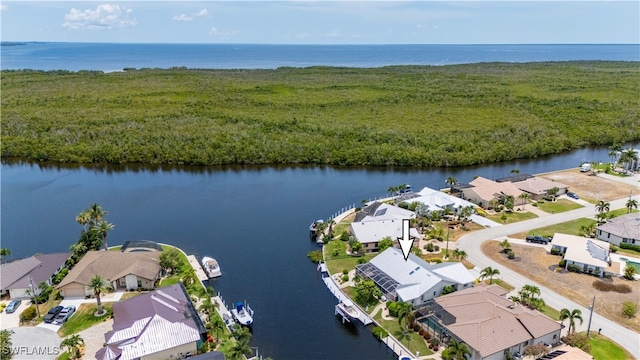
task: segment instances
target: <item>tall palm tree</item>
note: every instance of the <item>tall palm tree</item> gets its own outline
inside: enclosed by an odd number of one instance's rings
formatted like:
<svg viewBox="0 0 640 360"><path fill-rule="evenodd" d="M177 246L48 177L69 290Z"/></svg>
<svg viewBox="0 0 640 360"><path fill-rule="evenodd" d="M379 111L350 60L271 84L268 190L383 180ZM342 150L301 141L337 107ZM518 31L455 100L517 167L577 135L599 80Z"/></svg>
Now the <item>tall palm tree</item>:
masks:
<svg viewBox="0 0 640 360"><path fill-rule="evenodd" d="M576 319L580 321L580 325L581 324L583 323L583 319L581 315L581 311L578 309L574 309L568 314L567 319L569 319L569 326L568 333L575 333L576 327L575 321Z"/></svg>
<svg viewBox="0 0 640 360"><path fill-rule="evenodd" d="M620 155L623 149L621 144L617 144L615 143L609 147L610 152L609 153L608 155L612 158L612 162L615 166L616 161L615 159Z"/></svg>
<svg viewBox="0 0 640 360"><path fill-rule="evenodd" d="M465 260L468 255L465 250L460 250L456 248L453 252L453 256L458 260L461 261Z"/></svg>
<svg viewBox="0 0 640 360"><path fill-rule="evenodd" d="M529 198L530 200L530 195L528 193L524 192L517 197L522 200L523 200L523 211L526 207L526 203L527 205Z"/></svg>
<svg viewBox="0 0 640 360"><path fill-rule="evenodd" d="M83 231L86 231L87 223L88 225L91 221L91 214L88 210L84 210L76 216L76 222L83 226Z"/></svg>
<svg viewBox="0 0 640 360"><path fill-rule="evenodd" d="M182 274L181 280L184 284L186 286L190 286L198 281L198 279L194 268L192 267L188 267Z"/></svg>
<svg viewBox="0 0 640 360"><path fill-rule="evenodd" d="M249 346L249 340L243 340L241 341L236 341L231 347L227 353L230 360L240 360L246 358L246 355L251 353L251 349Z"/></svg>
<svg viewBox="0 0 640 360"><path fill-rule="evenodd" d="M400 302L396 305L398 305L398 323L402 328L404 322L404 329L410 328L408 327L412 325L413 321L414 323L415 318L413 314L413 309L411 304L404 302Z"/></svg>
<svg viewBox="0 0 640 360"><path fill-rule="evenodd" d="M100 315L104 314L104 310L102 306L101 298L101 294L111 289L110 283L99 275L95 275L87 286L87 289L93 292L94 296L96 297L97 305L97 311L96 315L100 316Z"/></svg>
<svg viewBox="0 0 640 360"><path fill-rule="evenodd" d="M252 335L248 328L238 325L236 325L233 334L232 334L235 339L239 342L246 341L247 343L251 340Z"/></svg>
<svg viewBox="0 0 640 360"><path fill-rule="evenodd" d="M511 245L508 240L509 239L506 239L499 243L499 245L503 248L503 252L507 253L510 248L511 250Z"/></svg>
<svg viewBox="0 0 640 360"><path fill-rule="evenodd" d="M637 209L638 207L638 201L634 199L628 198L630 199L626 202L625 206L627 209L627 213L630 214L633 208Z"/></svg>
<svg viewBox="0 0 640 360"><path fill-rule="evenodd" d="M103 244L104 250L108 250L107 243L107 232L114 229L115 225L106 221L102 220L96 225L91 228L94 231L99 232L102 238L102 242Z"/></svg>
<svg viewBox="0 0 640 360"><path fill-rule="evenodd" d="M84 345L84 340L77 334L70 336L66 338L61 342L60 346L67 349L67 351L71 356L72 359L78 359L81 357L80 348L81 345Z"/></svg>
<svg viewBox="0 0 640 360"><path fill-rule="evenodd" d="M450 191L452 191L453 186L455 186L458 182L458 181L455 177L451 176L449 176L444 182L450 186Z"/></svg>
<svg viewBox="0 0 640 360"><path fill-rule="evenodd" d="M492 284L492 279L494 275L496 275L500 274L500 271L498 269L494 269L490 266L483 269L480 274L482 280L483 279L489 277L490 279L490 284Z"/></svg>
<svg viewBox="0 0 640 360"><path fill-rule="evenodd" d="M99 204L95 203L93 204L92 204L88 210L91 221L92 223L93 221L93 226L97 226L100 221L104 219L104 218L108 213L107 211L103 210L101 206Z"/></svg>
<svg viewBox="0 0 640 360"><path fill-rule="evenodd" d="M471 352L467 345L463 342L459 342L455 339L451 339L448 344L446 359L444 355L442 360L466 360L467 356L471 356Z"/></svg>
<svg viewBox="0 0 640 360"><path fill-rule="evenodd" d="M632 148L627 148L622 151L619 160L620 163L625 163L625 169L633 169L635 165L639 158L638 153Z"/></svg>
<svg viewBox="0 0 640 360"><path fill-rule="evenodd" d="M226 326L224 322L221 318L220 316L215 316L211 322L211 326L213 331L215 331L216 335L216 341L219 341L219 336L220 332L224 330L225 326Z"/></svg>
<svg viewBox="0 0 640 360"><path fill-rule="evenodd" d="M605 200L600 200L596 203L595 207L596 211L597 211L600 213L605 213L609 211L610 209L610 203L603 201Z"/></svg>

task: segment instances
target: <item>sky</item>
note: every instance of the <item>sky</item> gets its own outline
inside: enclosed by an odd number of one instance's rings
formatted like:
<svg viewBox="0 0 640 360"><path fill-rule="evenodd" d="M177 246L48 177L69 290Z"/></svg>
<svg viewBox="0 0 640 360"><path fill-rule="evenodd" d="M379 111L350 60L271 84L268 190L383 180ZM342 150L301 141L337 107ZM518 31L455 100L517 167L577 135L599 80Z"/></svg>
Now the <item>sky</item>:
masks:
<svg viewBox="0 0 640 360"><path fill-rule="evenodd" d="M600 44L614 43L640 44L640 1L411 1L128 1L0 1L1 41L112 42L145 43L226 43L275 44L555 44L587 43Z"/></svg>

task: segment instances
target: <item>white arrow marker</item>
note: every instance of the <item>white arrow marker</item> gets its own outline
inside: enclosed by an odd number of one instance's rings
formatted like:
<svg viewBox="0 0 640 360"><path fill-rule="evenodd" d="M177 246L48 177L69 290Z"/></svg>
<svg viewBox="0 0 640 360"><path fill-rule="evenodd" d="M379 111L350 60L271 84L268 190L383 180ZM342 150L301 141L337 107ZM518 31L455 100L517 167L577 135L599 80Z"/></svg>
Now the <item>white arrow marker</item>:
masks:
<svg viewBox="0 0 640 360"><path fill-rule="evenodd" d="M400 246L404 257L405 261L407 261L412 246L414 241L413 239L410 239L410 233L409 235L410 227L410 223L409 219L403 219L402 228L402 239L399 239Z"/></svg>

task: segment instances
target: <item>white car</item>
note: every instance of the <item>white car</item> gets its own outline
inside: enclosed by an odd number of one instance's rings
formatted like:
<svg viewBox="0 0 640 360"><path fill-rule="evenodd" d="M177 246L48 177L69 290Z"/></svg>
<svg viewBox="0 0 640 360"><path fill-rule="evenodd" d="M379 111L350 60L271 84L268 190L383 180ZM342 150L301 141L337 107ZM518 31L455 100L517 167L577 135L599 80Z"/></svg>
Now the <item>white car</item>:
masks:
<svg viewBox="0 0 640 360"><path fill-rule="evenodd" d="M76 310L75 306L70 306L66 307L58 313L54 320L54 323L60 325L64 324L75 312Z"/></svg>

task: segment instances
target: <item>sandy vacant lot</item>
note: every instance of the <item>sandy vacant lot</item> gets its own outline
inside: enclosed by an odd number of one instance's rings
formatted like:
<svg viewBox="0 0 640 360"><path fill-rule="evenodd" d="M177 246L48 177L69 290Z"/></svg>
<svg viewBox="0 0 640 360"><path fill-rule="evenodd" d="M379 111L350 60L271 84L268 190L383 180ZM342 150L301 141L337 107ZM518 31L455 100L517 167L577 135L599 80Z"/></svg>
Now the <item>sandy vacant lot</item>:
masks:
<svg viewBox="0 0 640 360"><path fill-rule="evenodd" d="M638 187L607 179L593 175L587 175L590 173L581 173L578 168L550 173L539 176L541 177L550 180L559 182L569 186L569 190L576 193L582 198L586 200L600 200L611 201L629 196L630 191L637 193Z"/></svg>
<svg viewBox="0 0 640 360"><path fill-rule="evenodd" d="M596 281L603 281L593 276L568 272L564 273L557 273L551 270L562 259L558 256L548 254L545 249L538 247L518 245L511 244L517 258L513 260L507 259L505 255L501 253L501 248L498 241L488 241L482 244L482 252L495 261L548 288L586 307L590 306L593 296L596 295L596 311L607 318L635 331L640 333L640 314L631 319L621 316L622 305L623 301L634 301L640 308L640 282L629 281L623 278L612 278L613 284L628 284L633 292L624 294L613 292L605 292L595 289L592 284Z"/></svg>

